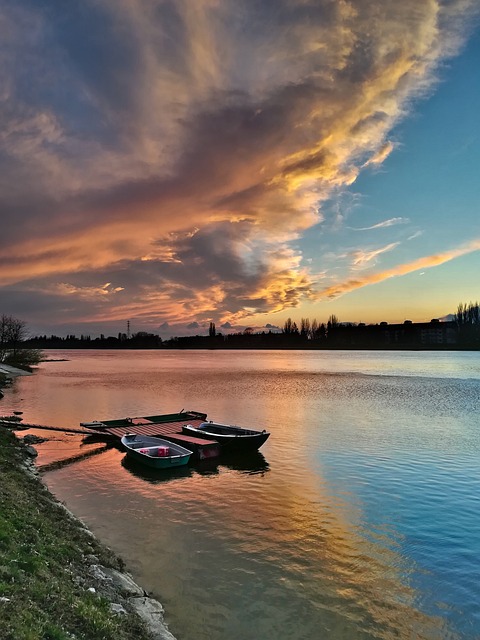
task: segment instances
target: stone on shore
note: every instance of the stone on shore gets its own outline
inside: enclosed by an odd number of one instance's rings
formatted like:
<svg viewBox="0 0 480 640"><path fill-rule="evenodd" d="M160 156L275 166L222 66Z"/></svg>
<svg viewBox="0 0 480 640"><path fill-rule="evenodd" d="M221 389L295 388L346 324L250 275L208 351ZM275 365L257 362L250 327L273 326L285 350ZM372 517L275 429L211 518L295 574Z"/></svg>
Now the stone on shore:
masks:
<svg viewBox="0 0 480 640"><path fill-rule="evenodd" d="M156 600L145 596L143 597L130 598L129 602L146 624L155 640L177 640L170 632L164 622L164 610L162 605Z"/></svg>

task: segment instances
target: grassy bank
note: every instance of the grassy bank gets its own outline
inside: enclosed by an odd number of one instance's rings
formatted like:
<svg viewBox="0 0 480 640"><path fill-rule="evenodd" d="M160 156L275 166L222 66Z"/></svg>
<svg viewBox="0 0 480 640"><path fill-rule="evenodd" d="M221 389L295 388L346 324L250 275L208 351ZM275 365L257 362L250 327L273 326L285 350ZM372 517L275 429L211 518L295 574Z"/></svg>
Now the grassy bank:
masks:
<svg viewBox="0 0 480 640"><path fill-rule="evenodd" d="M25 448L8 429L0 428L0 639L5 640L124 640L145 640L151 637L140 618L134 612L120 615L113 612L110 600L103 596L91 573L92 562L121 571L121 561L98 541L54 499L41 482L27 472Z"/></svg>

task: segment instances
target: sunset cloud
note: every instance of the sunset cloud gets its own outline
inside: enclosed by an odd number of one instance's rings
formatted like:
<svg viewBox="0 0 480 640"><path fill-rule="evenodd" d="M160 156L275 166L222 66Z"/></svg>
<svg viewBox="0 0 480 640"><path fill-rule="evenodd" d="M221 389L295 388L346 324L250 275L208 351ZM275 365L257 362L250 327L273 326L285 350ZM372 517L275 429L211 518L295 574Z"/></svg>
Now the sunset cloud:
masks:
<svg viewBox="0 0 480 640"><path fill-rule="evenodd" d="M25 304L34 318L43 291L57 317L66 322L81 308L84 320L105 321L133 315L146 323L175 322L188 314L191 323L214 317L232 323L249 314L281 311L316 297L318 268L310 268L297 242L324 219L322 204L353 183L363 167L381 164L396 146L388 138L393 127L412 110L412 102L433 87L440 62L459 51L476 4L473 0L382 2L291 1L238 3L231 0L168 1L108 0L57 5L26 0L0 7L0 29L3 45L0 54L0 218L0 300L9 305L36 290L38 294ZM373 264L377 256L398 246L394 238L384 249L353 253L353 268ZM394 217L362 230L385 228L407 222L406 218Z"/></svg>
<svg viewBox="0 0 480 640"><path fill-rule="evenodd" d="M325 288L319 292L319 299L329 298L332 299L368 285L375 284L396 276L402 276L423 269L431 268L476 251L480 250L480 239L471 242L464 246L441 253L420 258L409 263L397 265L396 267L381 272L373 273L357 278L352 278L334 285Z"/></svg>

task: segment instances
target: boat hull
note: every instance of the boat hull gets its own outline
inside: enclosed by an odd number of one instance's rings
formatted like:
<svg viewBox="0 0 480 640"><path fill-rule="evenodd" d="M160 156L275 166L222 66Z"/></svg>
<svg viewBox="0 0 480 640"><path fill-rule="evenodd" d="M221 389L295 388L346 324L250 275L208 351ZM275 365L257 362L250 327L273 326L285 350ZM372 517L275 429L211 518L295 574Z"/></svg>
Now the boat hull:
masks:
<svg viewBox="0 0 480 640"><path fill-rule="evenodd" d="M197 427L190 425L185 425L182 429L182 433L193 435L200 438L215 440L220 444L222 451L235 452L244 452L257 450L263 445L270 435L268 431L256 431L228 425L224 425L217 423L205 423Z"/></svg>
<svg viewBox="0 0 480 640"><path fill-rule="evenodd" d="M121 442L129 458L141 464L154 469L159 469L166 470L187 465L192 454L190 450L166 440L159 438L141 436L134 434L127 434L121 438Z"/></svg>

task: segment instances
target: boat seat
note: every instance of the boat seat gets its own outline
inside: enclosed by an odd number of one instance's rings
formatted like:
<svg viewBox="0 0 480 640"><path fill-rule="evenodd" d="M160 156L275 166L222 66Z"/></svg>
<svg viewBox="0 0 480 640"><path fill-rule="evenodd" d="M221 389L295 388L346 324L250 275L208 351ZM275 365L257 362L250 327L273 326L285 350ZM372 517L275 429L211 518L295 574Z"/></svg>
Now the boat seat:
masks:
<svg viewBox="0 0 480 640"><path fill-rule="evenodd" d="M171 455L170 448L165 446L161 446L155 445L157 446L143 447L136 450L142 453L148 455L152 457L166 457Z"/></svg>

